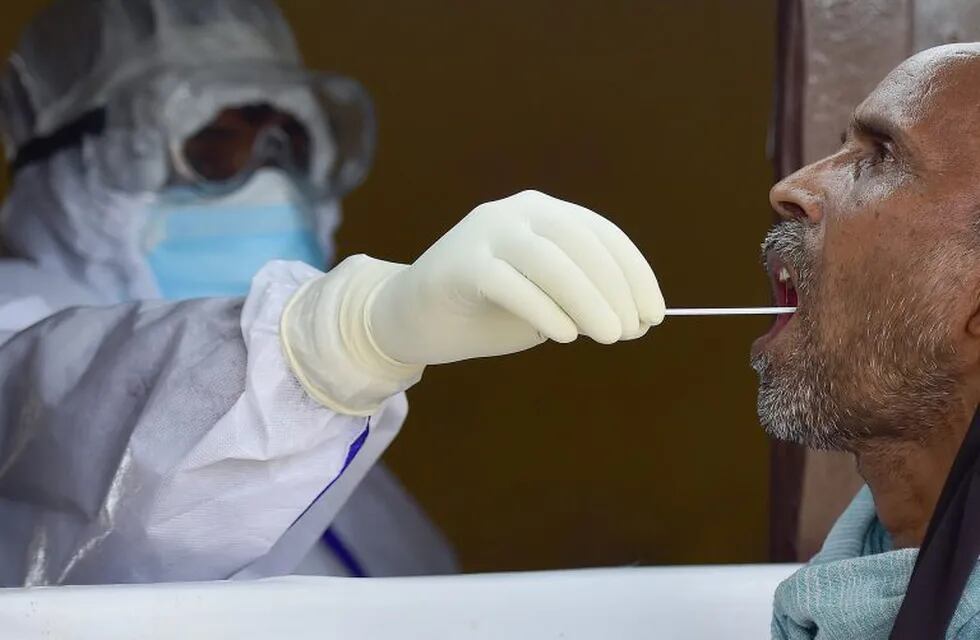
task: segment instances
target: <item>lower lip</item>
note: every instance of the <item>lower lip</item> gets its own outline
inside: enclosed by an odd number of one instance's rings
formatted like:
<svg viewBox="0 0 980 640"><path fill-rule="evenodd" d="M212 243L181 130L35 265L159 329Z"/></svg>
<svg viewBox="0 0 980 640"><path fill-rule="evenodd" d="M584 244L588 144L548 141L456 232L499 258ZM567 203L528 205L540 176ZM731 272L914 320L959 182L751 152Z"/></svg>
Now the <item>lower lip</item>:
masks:
<svg viewBox="0 0 980 640"><path fill-rule="evenodd" d="M795 315L795 313L781 314L777 315L774 322L768 332L756 339L752 346L751 353L754 355L766 349L770 344L787 326Z"/></svg>
<svg viewBox="0 0 980 640"><path fill-rule="evenodd" d="M780 333L787 325L795 314L794 313L778 314L768 334L769 336L774 337Z"/></svg>

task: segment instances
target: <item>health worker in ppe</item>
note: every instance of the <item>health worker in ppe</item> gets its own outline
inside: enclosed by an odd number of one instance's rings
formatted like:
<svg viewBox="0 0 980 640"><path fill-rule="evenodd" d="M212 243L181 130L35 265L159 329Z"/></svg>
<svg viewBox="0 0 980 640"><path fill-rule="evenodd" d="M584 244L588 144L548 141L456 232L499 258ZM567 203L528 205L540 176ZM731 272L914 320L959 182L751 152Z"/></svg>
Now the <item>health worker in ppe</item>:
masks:
<svg viewBox="0 0 980 640"><path fill-rule="evenodd" d="M53 6L31 26L5 75L4 118L15 175L13 195L7 205L8 241L16 254L33 260L4 261L3 297L20 301L0 317L13 330L65 305L114 303L137 299L245 296L255 273L271 258L290 258L323 267L330 261L332 234L338 220L337 199L360 181L370 162L374 132L370 103L358 84L339 77L303 71L289 29L275 7L244 2L214 4L66 2ZM380 464L373 467L298 570L356 576L450 573L456 568L451 548L393 477ZM83 60L100 60L87 81L63 79L65 50ZM52 120L44 134L31 123L39 118ZM76 105L82 92L104 96ZM265 61L255 69L244 63L248 57ZM98 160L98 171L87 168L86 157ZM77 31L77 24L98 25L93 31ZM195 56L209 63L205 66L188 63ZM131 226L139 219L145 226L136 232ZM126 238L138 232L139 246ZM78 78L89 72L79 65Z"/></svg>
<svg viewBox="0 0 980 640"><path fill-rule="evenodd" d="M317 556L325 529L348 522L349 541L380 566L414 569L451 564L435 533L411 507L395 481L371 468L402 425L407 409L404 391L420 380L425 365L518 352L551 339L567 343L583 333L604 344L640 336L663 319L664 301L649 264L617 226L587 209L532 191L478 206L410 266L353 255L325 274L341 197L360 182L369 166L373 137L370 103L360 86L349 79L305 71L288 27L273 3L263 0L66 0L54 3L30 25L0 78L0 127L15 176L0 218L5 254L0 270L0 585L21 585L189 580L275 575L300 570L357 573L348 548ZM367 527L407 540L393 548L381 533L376 545Z"/></svg>

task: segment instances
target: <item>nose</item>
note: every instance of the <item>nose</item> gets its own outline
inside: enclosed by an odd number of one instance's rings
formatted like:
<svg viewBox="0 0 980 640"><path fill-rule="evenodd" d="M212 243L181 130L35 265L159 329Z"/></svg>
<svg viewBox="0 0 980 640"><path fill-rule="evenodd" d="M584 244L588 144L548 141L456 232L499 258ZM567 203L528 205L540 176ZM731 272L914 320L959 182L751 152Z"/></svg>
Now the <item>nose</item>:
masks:
<svg viewBox="0 0 980 640"><path fill-rule="evenodd" d="M811 165L800 170L785 178L772 187L769 194L770 203L772 207L783 220L799 220L816 224L823 218L823 200L814 184L816 176L814 174L815 165Z"/></svg>

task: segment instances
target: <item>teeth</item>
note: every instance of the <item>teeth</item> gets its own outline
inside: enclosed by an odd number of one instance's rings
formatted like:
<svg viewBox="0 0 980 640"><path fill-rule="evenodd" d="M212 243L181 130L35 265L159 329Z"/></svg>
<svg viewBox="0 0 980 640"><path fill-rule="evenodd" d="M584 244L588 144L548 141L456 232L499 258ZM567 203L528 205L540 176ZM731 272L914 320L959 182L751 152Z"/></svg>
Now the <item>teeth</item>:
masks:
<svg viewBox="0 0 980 640"><path fill-rule="evenodd" d="M786 267L781 267L777 275L778 283L784 283L790 280L790 275Z"/></svg>

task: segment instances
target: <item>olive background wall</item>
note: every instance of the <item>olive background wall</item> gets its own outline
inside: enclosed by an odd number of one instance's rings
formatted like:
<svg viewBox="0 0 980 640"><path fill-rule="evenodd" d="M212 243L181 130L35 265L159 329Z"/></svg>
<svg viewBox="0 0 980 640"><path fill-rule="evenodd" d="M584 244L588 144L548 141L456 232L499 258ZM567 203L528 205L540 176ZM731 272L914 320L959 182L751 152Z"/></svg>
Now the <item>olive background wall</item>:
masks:
<svg viewBox="0 0 980 640"><path fill-rule="evenodd" d="M775 3L767 0L551 0L283 1L310 65L360 78L375 98L380 122L378 159L368 182L348 199L339 239L341 256L362 252L390 260L409 261L479 202L532 187L591 207L617 222L650 258L671 306L767 304L767 286L758 263L758 245L771 219L766 194L772 177L764 152L771 98ZM639 341L603 348L584 339L570 346L548 345L516 356L431 368L410 395L411 416L385 459L455 543L464 569L472 571L629 564L762 561L767 550L768 448L755 416L755 378L747 363L750 341L767 327L764 319L678 319L671 319ZM0 27L0 47L10 48L20 27L42 2L6 3Z"/></svg>

